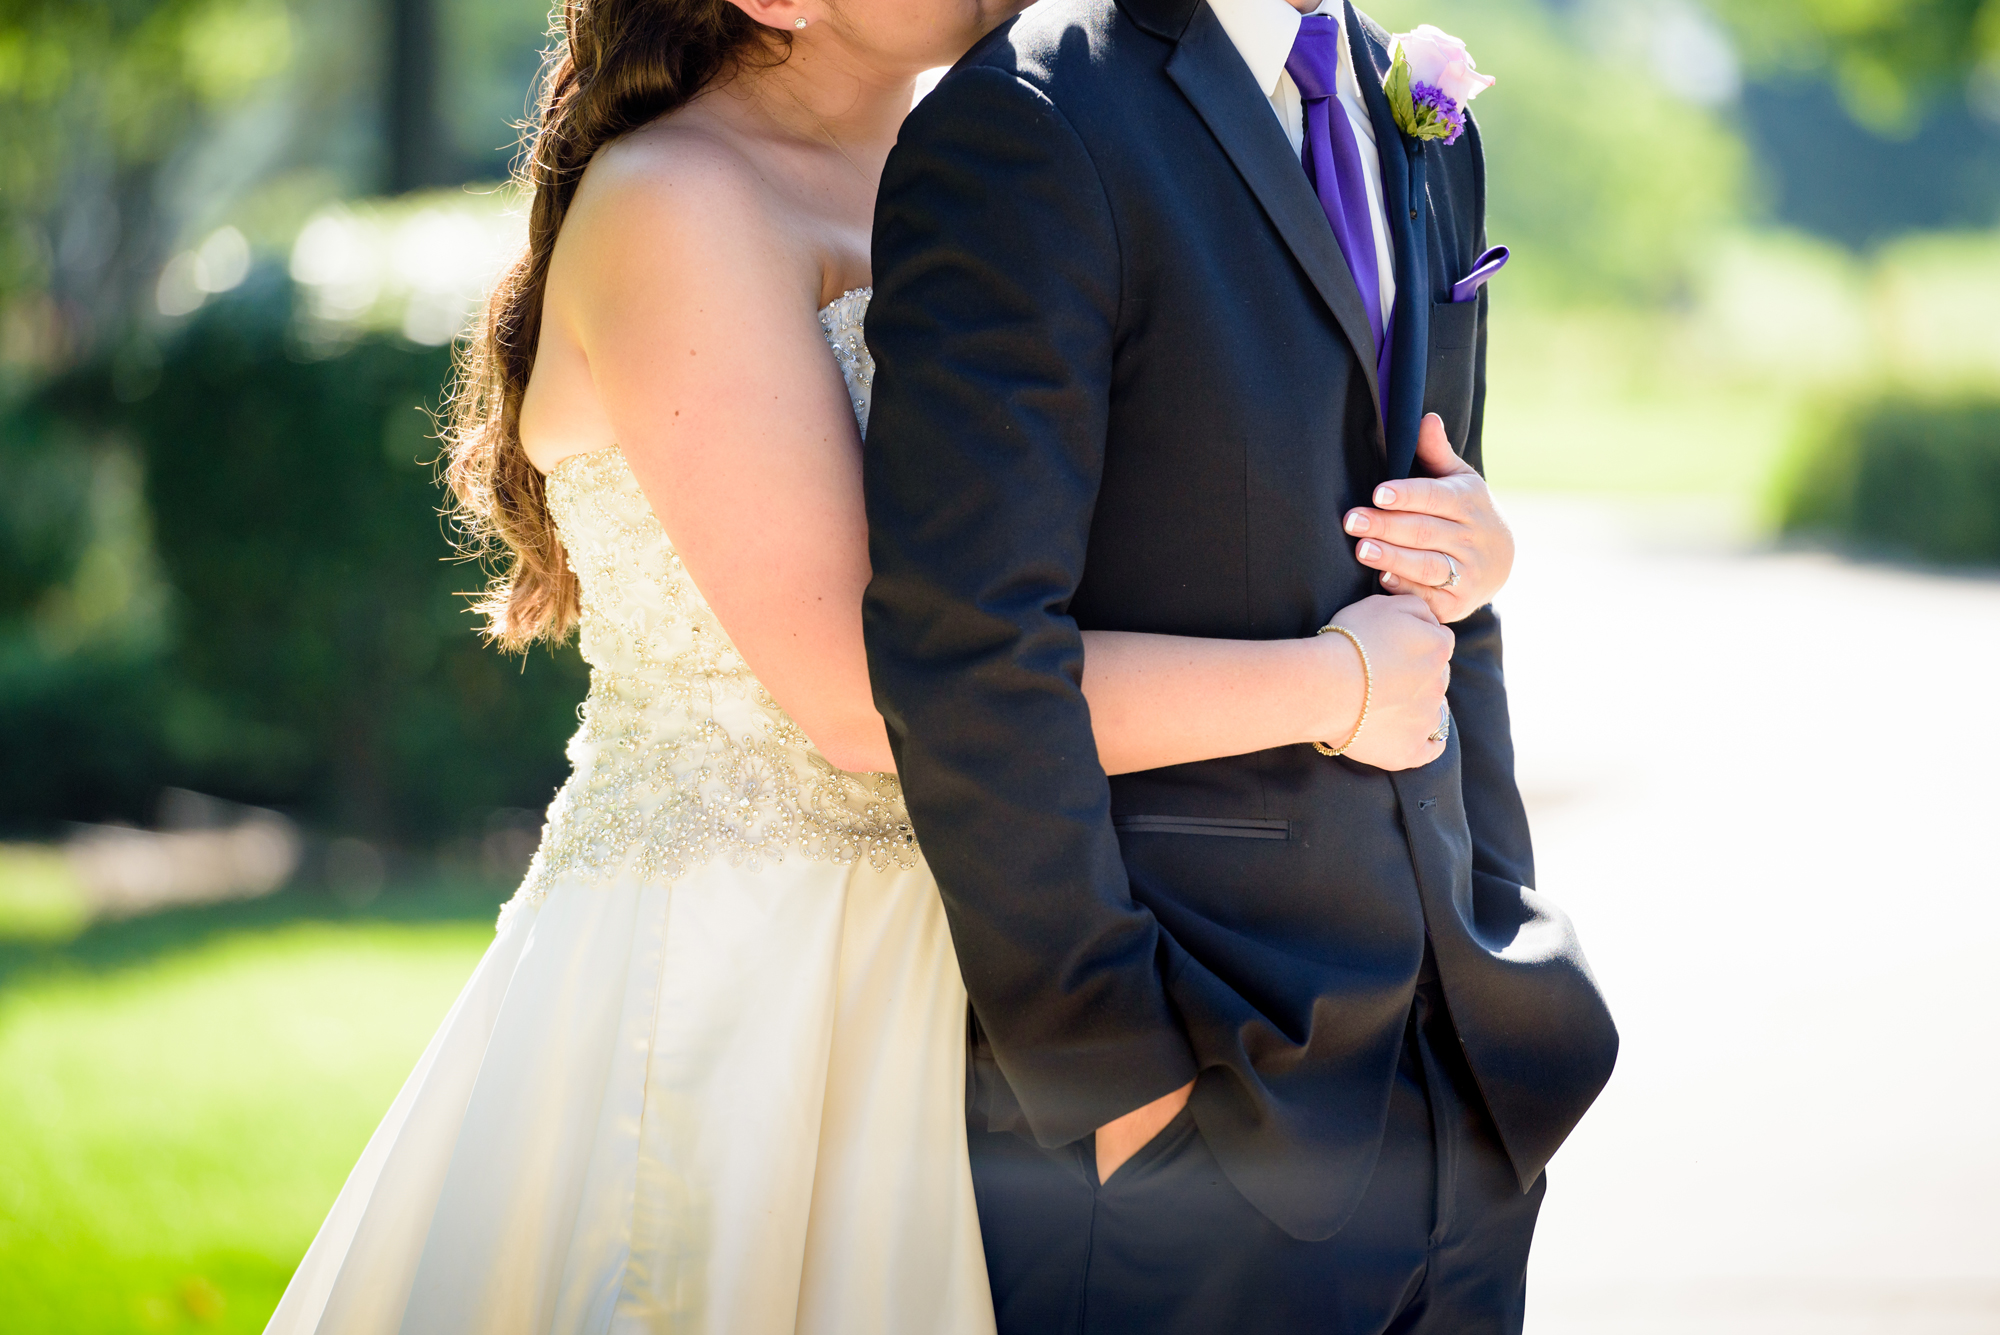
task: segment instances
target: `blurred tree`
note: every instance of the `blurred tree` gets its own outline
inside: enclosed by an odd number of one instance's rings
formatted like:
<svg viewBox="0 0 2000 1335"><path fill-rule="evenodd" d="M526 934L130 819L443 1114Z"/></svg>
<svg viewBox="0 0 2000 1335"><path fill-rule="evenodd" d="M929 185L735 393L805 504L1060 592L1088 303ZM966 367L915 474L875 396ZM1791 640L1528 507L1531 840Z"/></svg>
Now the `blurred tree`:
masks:
<svg viewBox="0 0 2000 1335"><path fill-rule="evenodd" d="M8 480L0 492L0 621L31 616L47 590L68 583L76 573L87 542L91 454L73 439L53 443L48 437L64 433L62 424L42 412L25 412L9 422L7 432L0 436L0 475Z"/></svg>
<svg viewBox="0 0 2000 1335"><path fill-rule="evenodd" d="M172 239L157 225L161 202L156 174L203 121L218 109L239 105L290 65L295 29L284 0L0 0L0 316L5 322L4 361L46 366L86 354L117 330L151 288Z"/></svg>
<svg viewBox="0 0 2000 1335"><path fill-rule="evenodd" d="M561 769L561 747L581 685L574 657L517 668L480 649L450 595L459 580L438 534L417 404L434 400L447 374L446 353L373 336L301 349L281 278L252 298L229 292L327 202L390 184L500 177L548 21L543 0L0 0L0 477L0 754L35 758L0 775L0 822L33 829L61 819L145 816L160 784L194 783L384 837L420 839L497 806L538 806ZM291 513L255 490L292 470L311 507L341 496L364 508L313 549L409 596L343 616L382 621L340 640L353 652L330 667L272 629L282 620L231 621L227 608L262 605L261 573L283 566L301 589L327 588L277 558L289 534L181 517L201 507L164 484L174 430L216 449L214 493L239 495L246 514ZM284 672L265 682L230 678L223 665L258 655L205 649L189 618L252 643ZM354 459L381 461L385 420L405 428L405 487L367 482ZM393 700L372 730L326 681L337 676ZM393 393L400 414L368 397ZM229 353L247 339L259 356Z"/></svg>
<svg viewBox="0 0 2000 1335"><path fill-rule="evenodd" d="M0 826L30 829L53 818L135 814L146 809L159 785L163 759L151 720L162 702L153 687L162 644L159 587L150 570L143 502L130 451L42 404L33 404L0 420L0 650L0 756Z"/></svg>
<svg viewBox="0 0 2000 1335"><path fill-rule="evenodd" d="M1781 486L1782 525L1787 531L1827 537L1884 553L1954 564L2000 565L2000 396L1991 391L1924 398L1901 390L1824 409L1802 434L1788 479Z"/></svg>
<svg viewBox="0 0 2000 1335"><path fill-rule="evenodd" d="M1834 84L1820 79L1781 77L1751 83L1744 91L1742 124L1760 160L1759 186L1775 220L1862 250L1913 231L1984 229L2000 220L2000 122L1975 114L1964 95L1942 88L1926 100L1908 133L1877 133L1853 119Z"/></svg>
<svg viewBox="0 0 2000 1335"><path fill-rule="evenodd" d="M0 0L0 389L86 358L156 318L155 289L170 258L227 222L240 223L255 243L284 245L310 210L340 197L504 177L548 18L544 0Z"/></svg>
<svg viewBox="0 0 2000 1335"><path fill-rule="evenodd" d="M554 14L553 0L435 0L440 6L442 100L455 151L466 168L464 179L491 180L506 175L518 142L517 128L528 112Z"/></svg>
<svg viewBox="0 0 2000 1335"><path fill-rule="evenodd" d="M1849 111L1862 123L1882 133L1913 130L1925 94L1941 84L1960 85L1969 78L2000 87L2000 0L1721 0L1716 11L1738 35L1753 64L1764 71L1798 74L1824 69L1833 72Z"/></svg>
<svg viewBox="0 0 2000 1335"><path fill-rule="evenodd" d="M386 185L389 193L398 194L451 182L458 174L447 127L439 106L440 34L436 0L387 0L387 78L385 84Z"/></svg>
<svg viewBox="0 0 2000 1335"><path fill-rule="evenodd" d="M480 583L479 573L453 561L438 512L430 418L448 374L450 352L371 334L325 358L294 342L293 289L269 271L205 307L165 346L155 386L125 403L110 388L116 370L103 359L58 378L25 414L48 431L131 439L140 455L161 570L172 591L167 630L154 654L124 679L97 673L93 700L0 679L0 748L38 761L7 776L0 800L11 819L83 815L72 804L172 783L297 812L320 826L411 845L474 827L494 808L544 806L564 774L563 745L587 680L574 648L512 661L478 643L459 593ZM13 540L36 551L37 535L17 523Z"/></svg>

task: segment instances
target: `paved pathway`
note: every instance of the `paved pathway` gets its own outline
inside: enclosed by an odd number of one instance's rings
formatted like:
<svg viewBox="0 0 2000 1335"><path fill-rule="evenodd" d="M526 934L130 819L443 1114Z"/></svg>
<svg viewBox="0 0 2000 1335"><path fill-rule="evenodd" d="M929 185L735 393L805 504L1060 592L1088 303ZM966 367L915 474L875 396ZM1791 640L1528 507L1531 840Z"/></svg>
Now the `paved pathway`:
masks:
<svg viewBox="0 0 2000 1335"><path fill-rule="evenodd" d="M1530 1287L1530 1335L1632 1335L1690 1331L1778 1335L1948 1335L2000 1331L2000 718L2000 578L1952 577L1731 544L1698 509L1669 515L1545 497L1507 497L1523 555L1501 603L1523 786L1534 818L1541 886L1571 911L1624 1033L1620 1067L1597 1107L1554 1163Z"/></svg>

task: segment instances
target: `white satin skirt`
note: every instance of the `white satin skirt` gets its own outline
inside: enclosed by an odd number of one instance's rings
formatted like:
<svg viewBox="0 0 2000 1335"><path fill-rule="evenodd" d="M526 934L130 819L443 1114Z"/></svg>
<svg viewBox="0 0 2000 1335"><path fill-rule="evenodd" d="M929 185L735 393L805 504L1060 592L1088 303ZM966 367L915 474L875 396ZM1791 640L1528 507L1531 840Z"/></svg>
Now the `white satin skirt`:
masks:
<svg viewBox="0 0 2000 1335"><path fill-rule="evenodd" d="M994 1327L968 1165L963 1114L966 998L930 872L791 861L748 872L715 862L670 884L559 882L541 905L513 910L354 1168L266 1330L279 1335L553 1335L660 1332L712 1335L990 1335Z"/></svg>

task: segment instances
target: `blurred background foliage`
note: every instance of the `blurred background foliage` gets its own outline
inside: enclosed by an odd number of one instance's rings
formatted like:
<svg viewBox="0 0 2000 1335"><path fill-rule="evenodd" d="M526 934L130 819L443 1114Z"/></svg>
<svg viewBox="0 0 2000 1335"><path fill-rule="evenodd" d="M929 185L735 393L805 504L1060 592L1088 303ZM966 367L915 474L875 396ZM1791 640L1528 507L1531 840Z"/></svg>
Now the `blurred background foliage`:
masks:
<svg viewBox="0 0 2000 1335"><path fill-rule="evenodd" d="M449 374L449 352L370 332L324 356L298 345L295 288L279 273L262 273L195 315L147 369L143 394L119 387L133 373L114 360L90 360L48 383L33 401L42 427L126 442L142 483L135 499L150 528L149 571L160 610L97 651L100 673L72 676L76 653L45 653L21 665L43 679L15 687L43 733L0 737L12 755L60 754L64 744L130 757L122 773L12 765L0 797L14 812L145 811L163 777L220 797L303 812L317 824L406 846L426 843L496 808L544 801L563 775L562 747L586 681L573 655L506 660L470 635L456 596L473 573L447 560L432 477L429 415ZM107 687L142 707L109 718L96 713ZM68 717L92 729L83 739L59 736ZM108 604L132 595L122 587L102 596Z"/></svg>
<svg viewBox="0 0 2000 1335"><path fill-rule="evenodd" d="M1923 109L1964 80L1970 98L1990 110L2000 96L2000 4L1993 0L1735 0L1717 8L1760 68L1810 78L1829 70L1847 108L1862 124L1902 137L1917 126Z"/></svg>
<svg viewBox="0 0 2000 1335"><path fill-rule="evenodd" d="M353 1157L480 949L556 782L586 679L573 648L510 661L479 646L458 594L479 577L451 560L427 438L455 337L522 227L504 180L549 22L545 0L0 0L0 839L0 1218L0 1324L12 1332L258 1330ZM1500 83L1477 105L1491 162L1491 235L1517 255L1496 286L1487 454L1499 487L1699 498L1767 531L1832 536L1876 555L1993 565L2000 555L2000 0L1377 0L1363 6L1394 29L1429 21L1462 35ZM279 809L305 828L310 848L299 883L263 898L119 916L78 899L73 864L53 841L78 821L149 822L177 788Z"/></svg>
<svg viewBox="0 0 2000 1335"><path fill-rule="evenodd" d="M1828 409L1802 433L1796 473L1785 490L1784 526L1792 531L1845 533L1864 545L1892 553L1923 552L1944 561L1989 562L2000 547L2000 471L2000 398L1991 395L1931 397L1894 394Z"/></svg>
<svg viewBox="0 0 2000 1335"><path fill-rule="evenodd" d="M457 597L479 574L451 562L432 477L431 415L449 378L449 344L516 235L501 187L548 21L541 6L454 0L92 0L10 4L0 9L0 514L0 831L42 834L69 820L146 819L161 788L174 784L286 810L320 828L414 849L480 828L495 809L540 807L558 784L584 676L573 651L508 662L477 644Z"/></svg>

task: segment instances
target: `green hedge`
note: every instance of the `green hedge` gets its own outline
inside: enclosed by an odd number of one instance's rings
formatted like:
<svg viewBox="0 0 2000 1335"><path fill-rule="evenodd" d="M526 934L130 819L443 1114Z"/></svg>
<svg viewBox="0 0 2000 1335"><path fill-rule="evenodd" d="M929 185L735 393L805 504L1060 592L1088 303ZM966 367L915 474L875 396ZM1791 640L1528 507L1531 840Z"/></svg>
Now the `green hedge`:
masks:
<svg viewBox="0 0 2000 1335"><path fill-rule="evenodd" d="M1864 401L1828 415L1808 434L1781 497L1781 524L1786 532L1834 538L1870 551L1949 564L2000 564L2000 398L1990 394L1938 399L1897 393Z"/></svg>
<svg viewBox="0 0 2000 1335"><path fill-rule="evenodd" d="M440 516L429 415L449 374L449 352L371 336L324 356L298 342L290 286L273 274L202 311L159 352L158 375L136 393L110 362L48 385L17 417L62 424L39 438L125 440L141 459L153 550L170 594L158 647L149 654L13 655L23 665L0 677L0 751L36 757L32 765L10 766L0 796L11 825L122 813L167 783L290 810L318 826L410 845L467 831L494 808L544 806L567 768L562 751L588 678L573 648L509 659L479 643L461 593L479 582L478 570L453 561ZM13 545L25 548L20 581L47 580L73 562L47 527L15 523ZM17 611L29 594L0 584ZM42 469L60 478L60 451Z"/></svg>

